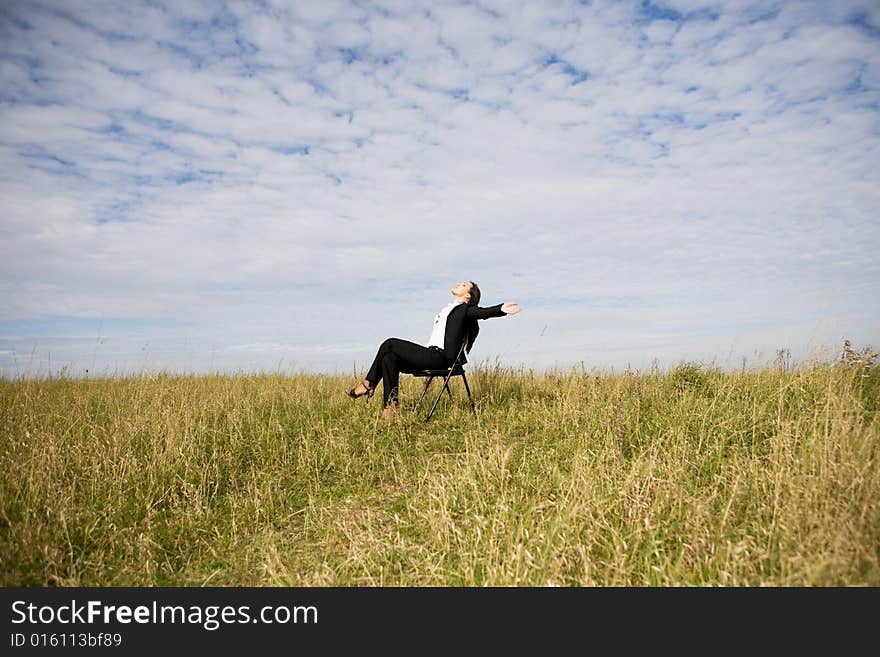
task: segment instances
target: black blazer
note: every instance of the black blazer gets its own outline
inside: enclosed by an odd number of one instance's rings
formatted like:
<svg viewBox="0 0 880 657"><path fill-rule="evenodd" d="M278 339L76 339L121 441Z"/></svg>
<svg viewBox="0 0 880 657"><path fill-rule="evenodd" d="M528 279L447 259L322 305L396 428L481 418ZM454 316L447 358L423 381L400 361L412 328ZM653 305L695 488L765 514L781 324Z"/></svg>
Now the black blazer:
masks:
<svg viewBox="0 0 880 657"><path fill-rule="evenodd" d="M445 332L443 354L449 364L453 363L460 350L465 337L465 328L471 319L481 320L496 317L507 316L501 309L502 304L484 308L463 303L452 309L447 318ZM468 362L463 353L461 363Z"/></svg>

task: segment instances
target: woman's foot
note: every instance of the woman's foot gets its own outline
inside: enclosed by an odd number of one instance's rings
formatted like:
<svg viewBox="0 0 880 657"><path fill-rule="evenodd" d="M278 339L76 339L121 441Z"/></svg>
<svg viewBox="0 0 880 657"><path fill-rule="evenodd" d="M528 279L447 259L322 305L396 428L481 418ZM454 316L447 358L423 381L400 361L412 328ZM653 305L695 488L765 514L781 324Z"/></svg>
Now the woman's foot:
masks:
<svg viewBox="0 0 880 657"><path fill-rule="evenodd" d="M390 419L396 416L398 412L398 406L391 404L393 405L386 406L383 411L383 419Z"/></svg>
<svg viewBox="0 0 880 657"><path fill-rule="evenodd" d="M369 384L369 382L365 380L353 389L349 390L347 394L352 398L357 398L361 396L367 395L372 398L374 390Z"/></svg>

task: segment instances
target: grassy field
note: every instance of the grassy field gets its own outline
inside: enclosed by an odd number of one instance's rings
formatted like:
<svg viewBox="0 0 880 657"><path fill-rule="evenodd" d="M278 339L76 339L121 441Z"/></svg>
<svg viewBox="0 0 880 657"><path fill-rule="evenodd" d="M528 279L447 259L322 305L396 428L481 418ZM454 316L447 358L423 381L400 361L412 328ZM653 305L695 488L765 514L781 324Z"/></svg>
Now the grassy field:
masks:
<svg viewBox="0 0 880 657"><path fill-rule="evenodd" d="M669 372L611 374L578 370L540 374L483 365L470 375L479 413L472 419L458 379L428 425L409 413L386 423L379 417L381 398L351 400L343 393L357 378L274 374L226 376L150 375L117 379L0 380L0 584L15 585L880 585L880 370L817 362L784 372L776 368L731 373L687 363ZM403 376L402 399L411 408L422 381Z"/></svg>

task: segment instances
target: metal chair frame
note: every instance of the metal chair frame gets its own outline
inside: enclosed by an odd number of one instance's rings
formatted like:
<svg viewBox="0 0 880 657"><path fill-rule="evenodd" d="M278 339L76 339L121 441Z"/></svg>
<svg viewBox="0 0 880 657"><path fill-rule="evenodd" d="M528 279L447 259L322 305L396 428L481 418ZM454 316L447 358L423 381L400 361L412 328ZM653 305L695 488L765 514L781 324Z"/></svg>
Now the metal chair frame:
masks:
<svg viewBox="0 0 880 657"><path fill-rule="evenodd" d="M460 362L464 354L469 335L465 335L464 340L453 364L447 368L439 369L428 369L414 372L412 376L428 378L421 394L413 410L418 411L420 405L427 392L430 385L435 378L444 377L443 384L424 422L428 422L431 418L445 389L451 401L452 397L448 383L453 376L461 376L470 402L472 412L476 415L475 403L470 390L464 369L464 363Z"/></svg>

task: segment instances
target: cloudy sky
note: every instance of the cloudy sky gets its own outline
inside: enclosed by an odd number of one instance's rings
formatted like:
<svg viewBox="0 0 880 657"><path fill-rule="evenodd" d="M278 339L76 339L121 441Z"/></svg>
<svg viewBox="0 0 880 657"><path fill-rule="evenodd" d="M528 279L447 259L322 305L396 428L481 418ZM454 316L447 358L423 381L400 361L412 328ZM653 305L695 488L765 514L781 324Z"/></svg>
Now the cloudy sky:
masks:
<svg viewBox="0 0 880 657"><path fill-rule="evenodd" d="M734 368L788 347L795 359L844 340L880 346L880 4L876 0L723 2L711 0L524 2L299 1L291 2L3 0L0 17L0 375L66 371L119 374L163 369L180 372L281 370L363 373L381 340L392 335L425 344L436 312L451 299L449 288L463 279L480 283L484 306L511 300L525 307L517 316L486 320L470 360L529 367L644 368L694 359Z"/></svg>

